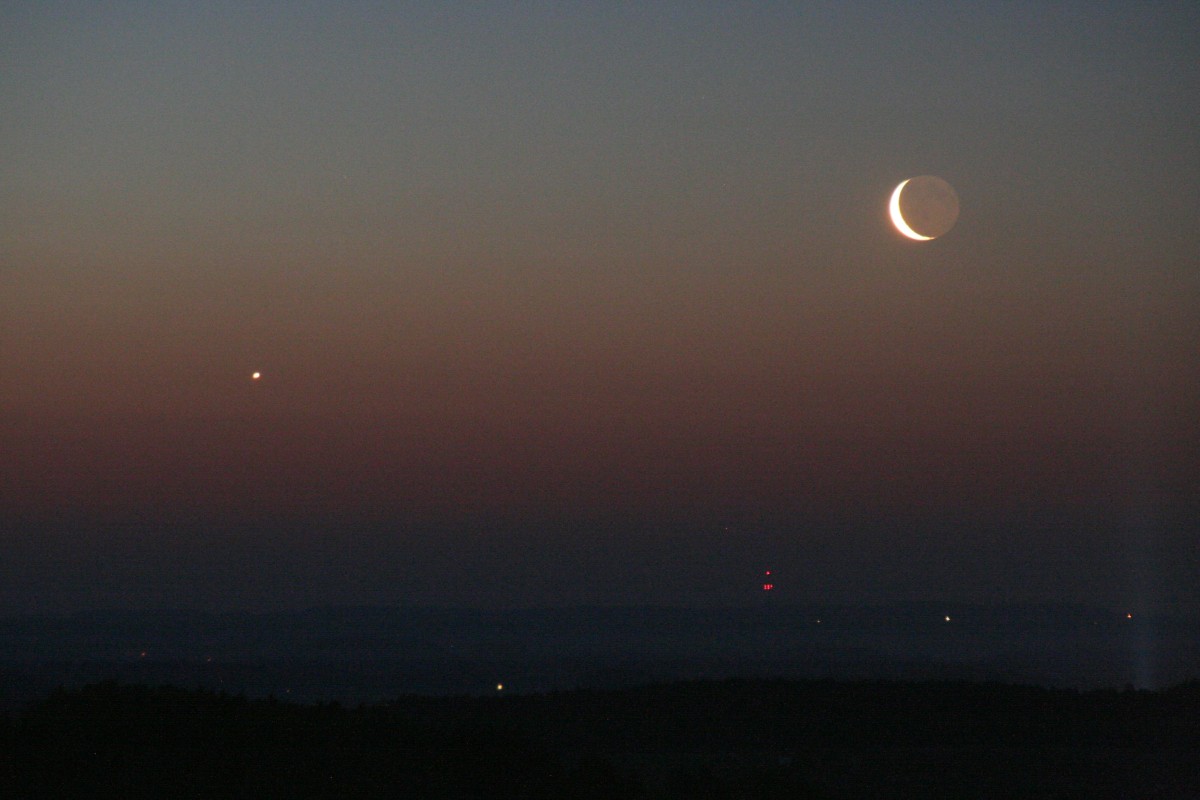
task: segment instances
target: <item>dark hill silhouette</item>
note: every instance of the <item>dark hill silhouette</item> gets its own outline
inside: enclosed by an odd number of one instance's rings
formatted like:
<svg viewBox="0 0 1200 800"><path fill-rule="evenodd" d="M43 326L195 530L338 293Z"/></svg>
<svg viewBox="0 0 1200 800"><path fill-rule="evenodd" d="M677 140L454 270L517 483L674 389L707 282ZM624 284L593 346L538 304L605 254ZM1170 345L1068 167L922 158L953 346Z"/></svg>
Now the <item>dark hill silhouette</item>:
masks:
<svg viewBox="0 0 1200 800"><path fill-rule="evenodd" d="M168 687L131 686L110 682L54 693L10 719L4 731L0 793L7 797L422 798L856 798L867 797L1180 798L1200 796L1200 693L1194 683L1163 692L1119 691L1078 692L999 684L733 680L674 683L633 688L490 697L402 697L386 703L348 708L335 704L303 705Z"/></svg>

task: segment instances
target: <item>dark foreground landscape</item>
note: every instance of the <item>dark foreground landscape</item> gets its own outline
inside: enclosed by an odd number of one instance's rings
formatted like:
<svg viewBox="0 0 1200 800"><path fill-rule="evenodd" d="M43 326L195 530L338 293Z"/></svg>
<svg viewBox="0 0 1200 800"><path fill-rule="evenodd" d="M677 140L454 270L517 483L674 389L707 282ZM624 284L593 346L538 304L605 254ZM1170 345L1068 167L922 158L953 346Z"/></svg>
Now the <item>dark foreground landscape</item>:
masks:
<svg viewBox="0 0 1200 800"><path fill-rule="evenodd" d="M6 719L0 756L0 794L6 797L111 798L939 798L1200 798L1200 683L1157 692L1110 690L1080 692L984 683L727 680L682 682L615 690L586 690L510 696L440 698L409 696L385 703L346 707L335 703L305 705L196 690L103 683L57 692Z"/></svg>
<svg viewBox="0 0 1200 800"><path fill-rule="evenodd" d="M0 798L975 798L1200 798L1200 620L1193 611L1147 614L1086 607L911 603L870 606L819 604L696 609L608 608L497 610L342 608L270 613L104 612L0 619Z"/></svg>

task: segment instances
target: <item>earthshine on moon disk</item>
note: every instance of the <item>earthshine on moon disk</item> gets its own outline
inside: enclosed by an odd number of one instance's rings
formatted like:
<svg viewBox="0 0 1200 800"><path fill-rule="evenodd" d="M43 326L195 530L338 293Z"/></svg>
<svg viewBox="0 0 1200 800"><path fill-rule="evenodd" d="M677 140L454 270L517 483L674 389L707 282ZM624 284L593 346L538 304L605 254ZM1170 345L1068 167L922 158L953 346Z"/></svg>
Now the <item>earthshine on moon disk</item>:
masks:
<svg viewBox="0 0 1200 800"><path fill-rule="evenodd" d="M955 225L959 211L959 203L955 191L946 181L934 176L919 176L901 182L893 191L889 205L889 213L893 224L902 235L917 241L929 241L945 234Z"/></svg>

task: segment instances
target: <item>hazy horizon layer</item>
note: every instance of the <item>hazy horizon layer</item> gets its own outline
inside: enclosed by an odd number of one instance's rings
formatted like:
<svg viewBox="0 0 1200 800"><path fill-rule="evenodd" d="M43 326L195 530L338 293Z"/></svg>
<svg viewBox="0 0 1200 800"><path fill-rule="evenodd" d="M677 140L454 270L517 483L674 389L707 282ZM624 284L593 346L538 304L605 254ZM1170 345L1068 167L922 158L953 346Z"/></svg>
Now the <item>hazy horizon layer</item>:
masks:
<svg viewBox="0 0 1200 800"><path fill-rule="evenodd" d="M1071 689L1122 688L1161 689L1200 678L1199 611L1175 611L1145 616L1082 606L928 602L863 605L773 603L741 608L654 608L642 607L513 609L333 608L251 614L243 612L118 611L0 618L0 671L7 673L6 703L26 700L58 684L75 685L102 680L204 687L310 701L362 702L399 694L520 693L726 677L995 681Z"/></svg>

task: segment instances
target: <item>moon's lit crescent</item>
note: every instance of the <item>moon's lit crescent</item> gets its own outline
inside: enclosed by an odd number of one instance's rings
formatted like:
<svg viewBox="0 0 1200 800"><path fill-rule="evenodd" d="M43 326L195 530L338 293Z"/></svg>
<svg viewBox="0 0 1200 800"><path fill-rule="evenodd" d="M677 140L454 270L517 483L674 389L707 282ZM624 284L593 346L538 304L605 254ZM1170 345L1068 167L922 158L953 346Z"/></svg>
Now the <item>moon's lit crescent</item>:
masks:
<svg viewBox="0 0 1200 800"><path fill-rule="evenodd" d="M915 232L905 221L900 210L900 199L903 189L911 179L906 179L899 184L892 193L889 205L889 212L893 224L900 233L911 239L919 241L928 241L935 237L924 236Z"/></svg>

